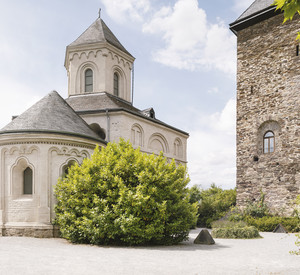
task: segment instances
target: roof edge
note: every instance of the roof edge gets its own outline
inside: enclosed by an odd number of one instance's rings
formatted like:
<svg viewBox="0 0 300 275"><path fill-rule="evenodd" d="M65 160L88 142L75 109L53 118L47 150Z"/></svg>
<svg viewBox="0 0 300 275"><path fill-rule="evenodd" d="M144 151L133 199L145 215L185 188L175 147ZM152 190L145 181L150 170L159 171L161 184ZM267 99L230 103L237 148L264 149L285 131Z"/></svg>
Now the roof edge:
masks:
<svg viewBox="0 0 300 275"><path fill-rule="evenodd" d="M276 10L276 6L270 6L250 15L246 17L237 20L229 24L229 27L232 32L237 36L237 32L243 29L255 24L272 17L282 13L282 11L280 10Z"/></svg>
<svg viewBox="0 0 300 275"><path fill-rule="evenodd" d="M118 112L123 111L131 114L136 115L147 120L149 120L155 123L157 123L161 125L185 135L189 137L189 133L186 132L170 125L160 120L151 118L152 117L148 117L140 113L135 112L124 108L106 108L108 109L103 109L87 111L77 111L76 113L80 115L89 114L101 113L110 112Z"/></svg>
<svg viewBox="0 0 300 275"><path fill-rule="evenodd" d="M69 98L80 97L91 96L106 95L114 99L118 99L117 100L129 105L133 106L134 107L132 103L133 102L131 102L119 97L105 91L100 91L102 92L92 92L81 94L77 94L69 95L68 98L65 99L66 100Z"/></svg>
<svg viewBox="0 0 300 275"><path fill-rule="evenodd" d="M80 134L72 133L68 132L64 132L45 130L25 130L19 129L21 130L12 130L0 131L0 135L7 134L27 133L35 133L52 134L58 134L66 136L71 136L84 138L86 139L104 143L105 144L107 144L107 141L104 140L99 137L99 139L98 139L88 136Z"/></svg>

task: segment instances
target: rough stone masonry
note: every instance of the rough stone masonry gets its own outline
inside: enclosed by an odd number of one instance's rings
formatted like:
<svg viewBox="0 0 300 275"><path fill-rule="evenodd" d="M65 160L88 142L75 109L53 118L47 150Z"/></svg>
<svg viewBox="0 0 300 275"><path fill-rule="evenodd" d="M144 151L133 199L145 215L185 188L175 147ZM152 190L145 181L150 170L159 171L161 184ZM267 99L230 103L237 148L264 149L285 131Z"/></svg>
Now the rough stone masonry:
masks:
<svg viewBox="0 0 300 275"><path fill-rule="evenodd" d="M297 15L293 20L282 24L284 15L278 14L237 31L237 171L237 204L243 208L250 202L260 199L260 191L265 192L265 201L273 213L284 215L290 215L293 211L293 202L300 191L300 167L299 163L300 153L300 124L299 120L300 100L300 63L299 42L295 40L297 33L300 29L300 19ZM267 132L273 133L275 143L274 152L264 153L264 137Z"/></svg>

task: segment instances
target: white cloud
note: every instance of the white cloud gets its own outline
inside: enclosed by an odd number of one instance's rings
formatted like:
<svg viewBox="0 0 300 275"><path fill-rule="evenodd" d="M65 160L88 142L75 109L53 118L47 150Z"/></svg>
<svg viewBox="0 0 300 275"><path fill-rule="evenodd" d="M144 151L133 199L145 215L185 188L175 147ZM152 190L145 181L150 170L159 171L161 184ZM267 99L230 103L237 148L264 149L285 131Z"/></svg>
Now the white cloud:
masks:
<svg viewBox="0 0 300 275"><path fill-rule="evenodd" d="M233 11L234 11L239 15L240 15L255 1L253 0L235 0L234 2Z"/></svg>
<svg viewBox="0 0 300 275"><path fill-rule="evenodd" d="M105 6L105 8L110 17L112 17L115 21L120 23L124 22L129 19L133 21L137 21L139 22L143 21L143 14L147 13L149 11L150 7L150 1L148 0L102 0L102 2Z"/></svg>
<svg viewBox="0 0 300 275"><path fill-rule="evenodd" d="M143 32L148 33L162 35L165 47L153 53L154 60L165 65L180 69L193 70L201 70L216 69L234 75L236 70L235 57L235 43L236 38L230 32L222 21L212 24L207 21L206 14L204 10L198 7L198 0L178 0L175 4L173 8L169 7L162 7L143 27Z"/></svg>
<svg viewBox="0 0 300 275"><path fill-rule="evenodd" d="M222 112L213 114L208 116L203 116L198 112L194 114L194 117L198 118L193 131L190 131L190 137L188 141L188 167L191 180L191 185L197 184L205 188L209 187L212 182L224 188L234 188L235 186L236 167L235 160L235 107L235 100L231 99L227 103Z"/></svg>
<svg viewBox="0 0 300 275"><path fill-rule="evenodd" d="M143 32L162 37L162 46L153 53L153 60L164 65L181 69L193 71L196 70L206 70L216 69L234 76L236 69L236 50L235 52L236 39L234 35L229 31L228 26L218 19L212 24L207 21L206 13L203 9L199 8L197 0L177 0L173 7L164 5L153 14L156 9L150 0L102 0L108 14L117 22L122 23L128 20L139 23L142 27Z"/></svg>

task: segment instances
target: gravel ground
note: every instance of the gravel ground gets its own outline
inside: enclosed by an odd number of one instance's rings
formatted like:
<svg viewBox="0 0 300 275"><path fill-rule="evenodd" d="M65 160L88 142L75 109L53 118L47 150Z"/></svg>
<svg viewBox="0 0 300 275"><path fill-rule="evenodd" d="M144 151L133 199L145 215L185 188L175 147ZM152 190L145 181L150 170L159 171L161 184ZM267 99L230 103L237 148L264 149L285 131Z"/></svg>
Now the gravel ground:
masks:
<svg viewBox="0 0 300 275"><path fill-rule="evenodd" d="M300 256L290 255L288 251L296 249L295 242L296 238L294 234L270 233L261 233L263 239L242 240L222 239L215 239L216 245L196 245L192 243L201 229L191 230L190 240L177 246L155 247L111 247L83 245L73 245L62 239L41 239L22 237L0 237L0 275L13 274L105 274L206 274L288 274L300 274Z"/></svg>

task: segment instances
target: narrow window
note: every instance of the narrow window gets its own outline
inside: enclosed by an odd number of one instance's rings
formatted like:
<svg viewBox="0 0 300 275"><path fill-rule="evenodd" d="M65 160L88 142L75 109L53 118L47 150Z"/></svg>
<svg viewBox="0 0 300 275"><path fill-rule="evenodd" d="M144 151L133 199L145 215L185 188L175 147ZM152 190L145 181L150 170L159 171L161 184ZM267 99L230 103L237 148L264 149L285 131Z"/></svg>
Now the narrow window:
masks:
<svg viewBox="0 0 300 275"><path fill-rule="evenodd" d="M299 45L297 45L296 48L296 56L299 56Z"/></svg>
<svg viewBox="0 0 300 275"><path fill-rule="evenodd" d="M274 152L275 146L275 137L273 132L269 131L264 135L264 153L270 153Z"/></svg>
<svg viewBox="0 0 300 275"><path fill-rule="evenodd" d="M76 162L72 160L70 161L64 166L63 165L62 172L62 177L66 177L69 173L71 166L73 166L75 163Z"/></svg>
<svg viewBox="0 0 300 275"><path fill-rule="evenodd" d="M133 126L131 132L131 141L133 145L142 146L142 130L137 126Z"/></svg>
<svg viewBox="0 0 300 275"><path fill-rule="evenodd" d="M174 155L180 157L182 157L182 144L180 140L178 139L177 138L174 142Z"/></svg>
<svg viewBox="0 0 300 275"><path fill-rule="evenodd" d="M119 75L116 73L114 73L114 94L115 96L119 96Z"/></svg>
<svg viewBox="0 0 300 275"><path fill-rule="evenodd" d="M85 72L85 92L93 92L93 71L91 69L87 69Z"/></svg>
<svg viewBox="0 0 300 275"><path fill-rule="evenodd" d="M24 194L32 194L32 185L33 179L32 174L33 176L32 169L28 167L24 170L23 175L23 186Z"/></svg>
<svg viewBox="0 0 300 275"><path fill-rule="evenodd" d="M180 145L178 141L176 140L174 143L174 155L177 156L179 155L179 149Z"/></svg>

